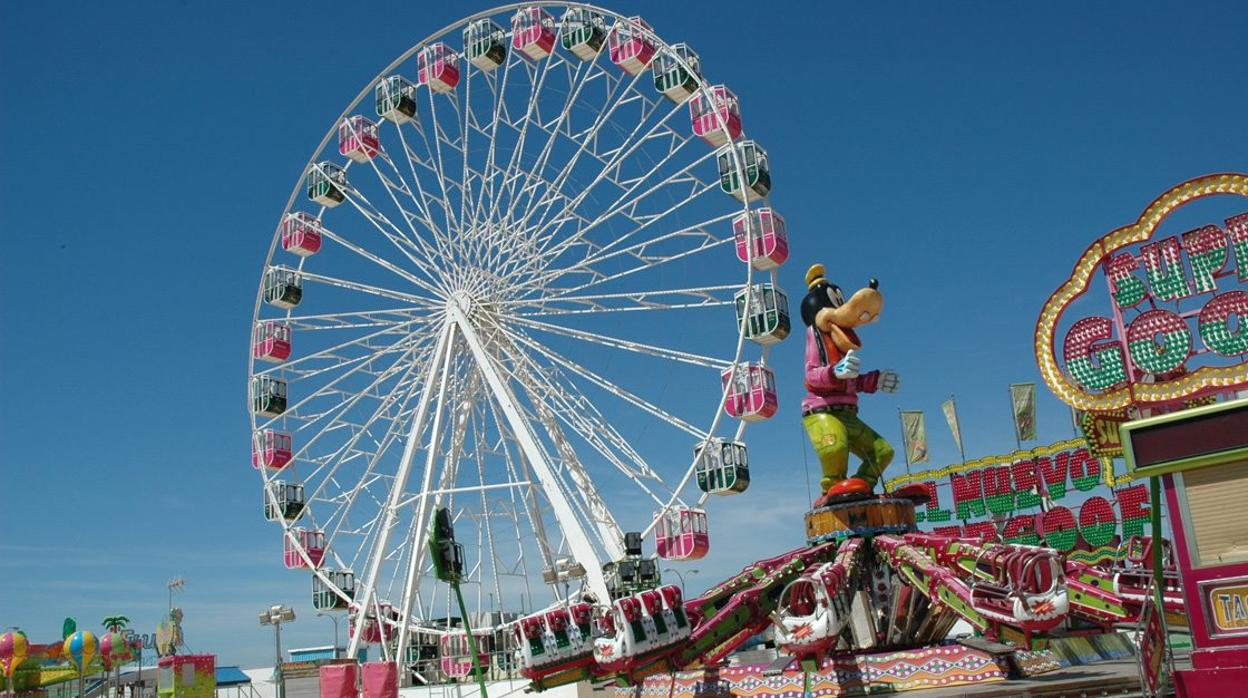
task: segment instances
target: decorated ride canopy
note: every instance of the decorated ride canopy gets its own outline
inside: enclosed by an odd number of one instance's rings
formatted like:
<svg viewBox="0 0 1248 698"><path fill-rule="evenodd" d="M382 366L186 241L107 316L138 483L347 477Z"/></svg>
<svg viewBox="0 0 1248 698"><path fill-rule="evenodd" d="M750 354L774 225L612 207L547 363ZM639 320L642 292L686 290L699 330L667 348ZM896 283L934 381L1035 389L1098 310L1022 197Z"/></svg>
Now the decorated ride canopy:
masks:
<svg viewBox="0 0 1248 698"><path fill-rule="evenodd" d="M1106 412L1132 406L1180 405L1184 400L1248 387L1248 212L1248 174L1217 174L1194 179L1169 190L1147 207L1136 222L1113 231L1092 244L1077 263L1069 279L1048 299L1037 323L1035 335L1036 357L1046 384L1062 400L1079 409ZM1108 312L1088 315L1076 302L1088 292L1097 276L1104 279L1110 291ZM1195 228L1163 233L1163 223L1182 208L1187 219L1196 211L1207 212Z"/></svg>

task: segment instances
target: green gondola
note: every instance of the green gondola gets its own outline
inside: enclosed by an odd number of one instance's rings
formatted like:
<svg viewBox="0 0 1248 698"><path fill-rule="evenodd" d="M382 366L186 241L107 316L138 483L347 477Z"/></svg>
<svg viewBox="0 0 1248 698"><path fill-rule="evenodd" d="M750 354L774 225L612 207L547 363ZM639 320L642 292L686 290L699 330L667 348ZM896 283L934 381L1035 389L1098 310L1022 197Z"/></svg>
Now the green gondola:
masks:
<svg viewBox="0 0 1248 698"><path fill-rule="evenodd" d="M582 60L593 60L604 46L606 35L606 26L604 18L599 14L585 8L574 7L567 10L561 21L562 26L560 34L562 46Z"/></svg>
<svg viewBox="0 0 1248 698"><path fill-rule="evenodd" d="M293 308L301 302L302 296L302 279L298 272L287 268L278 266L272 267L266 272L264 284L264 298L267 303L284 308Z"/></svg>
<svg viewBox="0 0 1248 698"><path fill-rule="evenodd" d="M264 501L264 515L267 520L274 521L281 519L288 521L294 521L299 519L305 510L304 489L302 484L295 483L277 482L275 494L276 503L270 500L266 493Z"/></svg>
<svg viewBox="0 0 1248 698"><path fill-rule="evenodd" d="M307 183L307 195L310 200L328 207L334 207L345 201L345 192L346 176L341 167L329 162L323 162L315 164L308 174Z"/></svg>
<svg viewBox="0 0 1248 698"><path fill-rule="evenodd" d="M312 582L312 599L314 608L318 610L347 610L354 599L355 593L355 581L353 572L349 570L327 570L324 574L328 577L333 586L326 584L319 575L314 575ZM335 587L343 592L347 598L342 598L334 589Z"/></svg>
<svg viewBox="0 0 1248 698"><path fill-rule="evenodd" d="M767 153L752 141L743 141L735 146L745 175L745 186L743 187L732 152L733 145L727 145L717 153L717 162L721 190L742 201L753 201L765 196L770 192L771 183Z"/></svg>
<svg viewBox="0 0 1248 698"><path fill-rule="evenodd" d="M468 25L465 29L463 35L466 56L471 63L482 70L489 71L501 66L506 58L506 38L504 30L497 24L487 18L483 18Z"/></svg>
<svg viewBox="0 0 1248 698"><path fill-rule="evenodd" d="M763 345L771 344L784 340L789 334L791 329L787 298L783 292L768 282L754 285L737 293L735 297L738 326L744 329L746 338Z"/></svg>
<svg viewBox="0 0 1248 698"><path fill-rule="evenodd" d="M403 123L416 118L416 86L402 76L392 75L380 81L375 89L375 110L379 116L395 123Z"/></svg>
<svg viewBox="0 0 1248 698"><path fill-rule="evenodd" d="M696 478L699 489L709 494L722 495L731 495L743 492L749 487L750 478L746 446L742 443L714 437L709 443L700 444L695 448L696 468Z"/></svg>
<svg viewBox="0 0 1248 698"><path fill-rule="evenodd" d="M279 416L286 411L287 403L286 382L265 375L252 377L250 388L250 393L253 412L258 415L272 417Z"/></svg>
<svg viewBox="0 0 1248 698"><path fill-rule="evenodd" d="M687 44L679 43L662 52L654 59L653 66L655 88L670 100L677 103L682 102L695 92L698 86L700 74L700 58Z"/></svg>

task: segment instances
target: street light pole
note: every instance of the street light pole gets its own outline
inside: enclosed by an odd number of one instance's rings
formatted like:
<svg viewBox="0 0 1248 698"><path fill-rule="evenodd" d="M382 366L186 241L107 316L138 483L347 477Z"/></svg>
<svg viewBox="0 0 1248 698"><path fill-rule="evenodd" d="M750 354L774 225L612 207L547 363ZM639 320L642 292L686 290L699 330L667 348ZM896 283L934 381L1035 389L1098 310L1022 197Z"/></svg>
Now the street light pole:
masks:
<svg viewBox="0 0 1248 698"><path fill-rule="evenodd" d="M169 595L169 610L173 611L173 597L175 590L179 591L185 587L185 579L179 576L170 579L167 584Z"/></svg>
<svg viewBox="0 0 1248 698"><path fill-rule="evenodd" d="M339 628L338 624L339 620L338 616L335 614L319 611L315 614L319 617L328 617L333 621L334 629L334 644L333 649L334 655L334 659L339 659Z"/></svg>
<svg viewBox="0 0 1248 698"><path fill-rule="evenodd" d="M286 694L282 664L280 630L282 622L293 622L296 614L292 608L281 605L274 605L268 609L260 612L259 619L261 625L273 625L275 633L275 674L276 698L286 698Z"/></svg>

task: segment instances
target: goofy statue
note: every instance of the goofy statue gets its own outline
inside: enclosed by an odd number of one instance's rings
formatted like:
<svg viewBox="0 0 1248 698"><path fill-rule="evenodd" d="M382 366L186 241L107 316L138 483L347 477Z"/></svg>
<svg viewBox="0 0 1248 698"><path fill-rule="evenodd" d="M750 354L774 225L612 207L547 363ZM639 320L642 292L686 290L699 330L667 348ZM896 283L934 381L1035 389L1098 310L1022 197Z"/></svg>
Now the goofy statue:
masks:
<svg viewBox="0 0 1248 698"><path fill-rule="evenodd" d="M824 264L814 264L806 273L808 292L801 304L801 317L807 327L805 357L805 385L808 393L802 404L803 424L820 461L822 476L820 483L821 495L814 504L816 508L837 501L869 497L877 481L894 456L893 446L858 417L858 393L891 392L898 390L900 379L892 370L861 372L861 360L857 353L863 346L854 328L877 320L883 301L875 279L845 300L840 288L826 279ZM862 460L855 477L847 477L850 452Z"/></svg>

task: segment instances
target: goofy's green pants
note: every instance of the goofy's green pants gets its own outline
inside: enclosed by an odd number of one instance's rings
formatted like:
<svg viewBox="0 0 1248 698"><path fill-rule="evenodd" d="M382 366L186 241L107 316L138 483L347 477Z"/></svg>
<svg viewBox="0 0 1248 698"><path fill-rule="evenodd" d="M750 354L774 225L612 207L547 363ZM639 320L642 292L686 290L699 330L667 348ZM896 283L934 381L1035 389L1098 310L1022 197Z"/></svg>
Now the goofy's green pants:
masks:
<svg viewBox="0 0 1248 698"><path fill-rule="evenodd" d="M803 417L803 424L820 462L822 474L820 485L822 493L847 477L849 456L851 452L862 460L855 476L864 480L874 488L879 478L894 456L893 447L882 437L858 417L856 406L847 405L822 408Z"/></svg>

